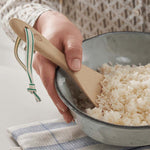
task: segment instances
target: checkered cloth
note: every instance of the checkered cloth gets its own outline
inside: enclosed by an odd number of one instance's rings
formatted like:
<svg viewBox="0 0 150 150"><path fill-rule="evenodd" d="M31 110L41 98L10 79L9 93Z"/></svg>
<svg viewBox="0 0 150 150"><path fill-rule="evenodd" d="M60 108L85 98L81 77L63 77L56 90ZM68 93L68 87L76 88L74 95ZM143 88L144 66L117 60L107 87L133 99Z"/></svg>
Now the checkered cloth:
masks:
<svg viewBox="0 0 150 150"><path fill-rule="evenodd" d="M71 123L67 124L62 120L54 120L52 121L41 121L23 125L12 127L9 128L8 131L12 136L15 141L19 144L20 148L18 147L13 148L10 150L22 150L20 149L27 150L133 150L131 149L138 150L150 150L150 147L132 148L119 147L107 145L103 144L92 139L84 134L75 123Z"/></svg>

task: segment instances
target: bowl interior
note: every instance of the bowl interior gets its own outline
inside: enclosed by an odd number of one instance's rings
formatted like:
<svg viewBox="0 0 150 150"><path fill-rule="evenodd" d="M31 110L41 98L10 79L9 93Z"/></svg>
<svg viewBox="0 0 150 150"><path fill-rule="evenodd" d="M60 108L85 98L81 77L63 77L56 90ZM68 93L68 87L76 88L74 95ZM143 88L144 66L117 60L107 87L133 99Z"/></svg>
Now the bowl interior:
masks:
<svg viewBox="0 0 150 150"><path fill-rule="evenodd" d="M84 64L91 68L96 70L100 66L105 63L112 62L110 63L115 64L117 63L125 65L130 64L130 65L134 64L137 65L141 64L144 65L150 62L150 34L146 33L134 32L115 32L113 33L109 33L94 37L83 42L83 64ZM77 104L75 99L79 96L79 92L80 92L74 83L70 78L63 70L59 68L57 71L56 78L56 88L59 95L63 101L70 109L74 109L74 111L79 111L82 109L75 104ZM76 87L74 89L70 88L70 86Z"/></svg>

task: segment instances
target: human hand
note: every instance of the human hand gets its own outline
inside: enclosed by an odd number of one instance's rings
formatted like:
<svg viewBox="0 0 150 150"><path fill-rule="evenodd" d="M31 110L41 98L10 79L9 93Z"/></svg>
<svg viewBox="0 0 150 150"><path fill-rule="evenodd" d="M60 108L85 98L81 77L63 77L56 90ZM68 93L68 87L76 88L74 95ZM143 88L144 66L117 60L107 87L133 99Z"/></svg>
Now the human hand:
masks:
<svg viewBox="0 0 150 150"><path fill-rule="evenodd" d="M69 68L73 71L79 71L81 67L82 59L82 40L83 40L82 36L80 32L75 25L70 22L63 14L53 11L48 11L44 13L38 18L34 26L35 30L36 29L47 39L56 47L61 51L64 52L66 60L67 63ZM54 64L39 53L37 51L34 56L33 64L33 68L35 69L37 73L40 77L49 95L52 99L59 111L63 116L65 121L69 123L73 120L73 118L71 114L69 109L67 107L61 100L58 95L55 88L55 80L54 82L56 65Z"/></svg>

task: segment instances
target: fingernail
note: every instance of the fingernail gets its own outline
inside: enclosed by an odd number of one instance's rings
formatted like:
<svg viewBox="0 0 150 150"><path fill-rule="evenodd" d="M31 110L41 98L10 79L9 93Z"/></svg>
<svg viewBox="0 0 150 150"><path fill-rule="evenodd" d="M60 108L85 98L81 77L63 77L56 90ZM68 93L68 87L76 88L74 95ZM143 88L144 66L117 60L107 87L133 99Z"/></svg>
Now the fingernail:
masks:
<svg viewBox="0 0 150 150"><path fill-rule="evenodd" d="M80 65L81 67L80 60L80 59L75 58L77 59L72 59L71 64L71 68L74 70L80 70Z"/></svg>
<svg viewBox="0 0 150 150"><path fill-rule="evenodd" d="M66 112L66 110L62 108L63 107L59 104L56 104L56 105L58 108L59 109L63 112Z"/></svg>

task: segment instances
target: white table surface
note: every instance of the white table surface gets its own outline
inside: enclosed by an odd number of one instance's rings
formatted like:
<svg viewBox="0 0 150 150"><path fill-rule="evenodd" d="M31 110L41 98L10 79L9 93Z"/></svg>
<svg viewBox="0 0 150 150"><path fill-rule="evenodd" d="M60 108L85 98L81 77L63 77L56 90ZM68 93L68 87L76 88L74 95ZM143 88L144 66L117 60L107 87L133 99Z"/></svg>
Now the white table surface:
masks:
<svg viewBox="0 0 150 150"><path fill-rule="evenodd" d="M53 103L49 97L38 76L34 74L35 79L35 83L39 94L42 100L43 101L38 103L34 101L34 96L27 92L28 84L28 80L27 75L24 71L18 64L15 59L13 53L13 47L14 45L8 38L5 34L0 27L0 35L4 35L0 37L0 150L7 150L11 148L9 147L17 146L17 143L15 143L7 132L7 128L16 125L28 123L36 121L44 120L48 120L56 118L62 118L62 117L58 112Z"/></svg>

